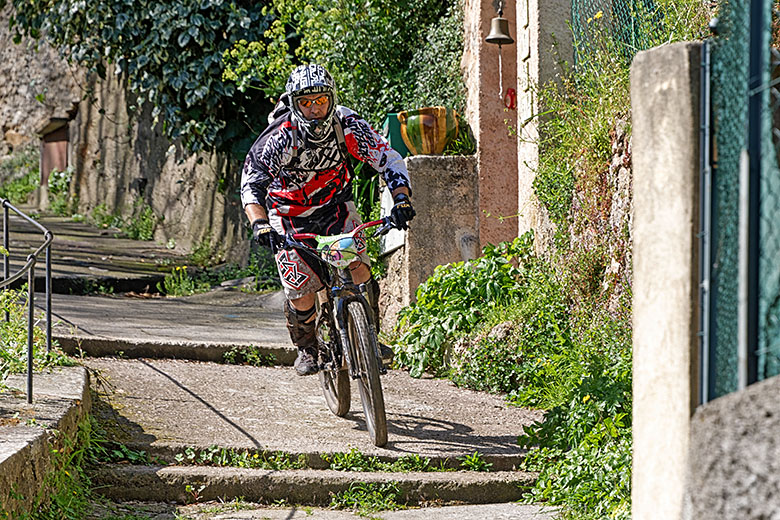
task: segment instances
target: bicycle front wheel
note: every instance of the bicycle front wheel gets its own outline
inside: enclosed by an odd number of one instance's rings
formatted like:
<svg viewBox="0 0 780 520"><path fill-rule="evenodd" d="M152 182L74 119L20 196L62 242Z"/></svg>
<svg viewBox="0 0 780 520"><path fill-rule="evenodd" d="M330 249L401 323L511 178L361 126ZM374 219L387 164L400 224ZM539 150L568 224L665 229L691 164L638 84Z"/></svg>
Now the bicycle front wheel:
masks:
<svg viewBox="0 0 780 520"><path fill-rule="evenodd" d="M348 304L347 329L349 340L356 359L352 360L359 377L357 381L366 420L367 428L372 441L377 446L384 446L387 442L387 427L384 400L379 371L379 361L376 354L377 350L377 341L376 334L370 326L364 306L358 301L354 301Z"/></svg>
<svg viewBox="0 0 780 520"><path fill-rule="evenodd" d="M350 406L350 386L348 373L346 368L334 369L336 368L324 368L318 372L320 382L327 405L331 412L337 416L343 417L348 413Z"/></svg>

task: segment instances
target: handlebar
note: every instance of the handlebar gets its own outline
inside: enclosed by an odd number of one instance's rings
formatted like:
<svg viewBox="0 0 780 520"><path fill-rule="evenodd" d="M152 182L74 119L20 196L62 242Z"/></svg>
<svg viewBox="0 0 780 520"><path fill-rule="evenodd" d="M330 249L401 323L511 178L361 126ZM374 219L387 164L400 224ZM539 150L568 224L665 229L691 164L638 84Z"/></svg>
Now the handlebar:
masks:
<svg viewBox="0 0 780 520"><path fill-rule="evenodd" d="M388 215L379 220L363 223L347 233L355 235L366 229L378 226L383 226L367 238L372 238L386 234L392 229L396 227ZM287 234L282 237L280 248L285 249L294 246L298 246L303 245L298 241L309 239L316 239L319 235L312 233L295 233L293 234Z"/></svg>

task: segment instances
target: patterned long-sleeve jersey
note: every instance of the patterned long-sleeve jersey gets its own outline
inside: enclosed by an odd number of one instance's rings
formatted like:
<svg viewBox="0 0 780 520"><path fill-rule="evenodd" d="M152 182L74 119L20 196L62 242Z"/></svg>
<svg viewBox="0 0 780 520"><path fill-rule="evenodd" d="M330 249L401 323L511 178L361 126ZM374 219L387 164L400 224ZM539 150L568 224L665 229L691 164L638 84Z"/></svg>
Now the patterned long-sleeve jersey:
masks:
<svg viewBox="0 0 780 520"><path fill-rule="evenodd" d="M327 235L330 226L340 219L338 213L345 211L344 203L353 199L350 172L335 135L318 146L304 142L303 134L287 116L275 120L257 139L248 153L242 171L241 196L243 205L260 203L268 210L270 224L280 232L310 232ZM386 139L373 130L369 124L347 107L337 106L334 116L333 126L341 124L347 150L355 158L368 164L381 173L390 190L411 185L405 164L399 153L390 147ZM293 158L294 140L299 148L297 157ZM297 132L297 138L293 140L293 132Z"/></svg>

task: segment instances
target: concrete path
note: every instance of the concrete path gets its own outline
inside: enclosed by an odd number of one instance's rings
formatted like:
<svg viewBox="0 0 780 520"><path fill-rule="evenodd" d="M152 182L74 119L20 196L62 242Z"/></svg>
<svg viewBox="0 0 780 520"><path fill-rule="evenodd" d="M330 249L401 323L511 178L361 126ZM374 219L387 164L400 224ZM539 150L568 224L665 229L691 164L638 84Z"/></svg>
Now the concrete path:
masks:
<svg viewBox="0 0 780 520"><path fill-rule="evenodd" d="M117 228L99 229L83 222L75 222L69 218L42 214L36 220L53 233L52 258L53 291L63 293L79 293L96 289L101 286L113 288L117 292L154 290L156 283L164 278L165 273L177 265L186 264L186 256L153 241L141 241L122 238ZM12 212L9 212L10 251L10 269L11 275L22 266L29 255L43 243L43 234L34 226ZM42 254L36 267L36 290L44 291L45 257ZM31 208L19 207L24 211L32 212Z"/></svg>
<svg viewBox="0 0 780 520"><path fill-rule="evenodd" d="M266 294L244 293L235 288L221 288L208 293L179 298L141 298L125 295L103 296L85 296L54 294L52 300L54 337L63 349L72 354L80 351L91 356L121 355L125 357L181 358L221 362L225 353L236 347L256 347L262 354L273 355L277 364L291 365L297 353L290 341L282 309L284 295L280 291ZM35 296L40 303L43 297Z"/></svg>
<svg viewBox="0 0 780 520"><path fill-rule="evenodd" d="M274 472L198 466L103 466L96 475L110 486L102 491L120 500L184 500L185 486L207 482L202 499L242 496L269 503L269 490L276 490L277 496L305 497L305 481L315 482L320 499L291 499L290 503L326 504L331 494L356 482L399 482L414 504L458 502L484 503L516 500L534 477L514 470L524 456L516 441L525 426L540 418L541 413L505 405L501 397L460 389L444 380L410 378L405 371L391 371L383 378L390 440L385 448L373 447L366 432L362 409L354 384L351 412L343 419L328 412L316 377L299 377L287 366L265 367L227 365L220 362L231 349L254 347L264 354L272 354L278 366L291 363L295 353L289 341L281 309L282 293L250 294L225 287L207 294L181 298L141 298L118 294L110 296L53 295L55 339L70 352L80 356L90 373L96 397L92 410L108 428L109 439L146 452L167 463L186 448L218 447L259 451L281 451L306 457L308 470ZM185 261L162 246L113 238L85 225L45 216L39 220L55 232L55 279L100 277L104 283L121 279L147 282L162 267ZM324 456L353 449L386 461L416 454L451 467L459 464L458 459L478 451L492 465L493 473L464 472L420 474L347 473L327 470ZM377 518L504 518L541 518L538 507L511 504L432 509L379 513ZM350 513L290 507L260 511L198 512L197 519L258 518L343 518ZM17 238L12 246L18 246L26 240ZM302 489L304 496L286 490Z"/></svg>

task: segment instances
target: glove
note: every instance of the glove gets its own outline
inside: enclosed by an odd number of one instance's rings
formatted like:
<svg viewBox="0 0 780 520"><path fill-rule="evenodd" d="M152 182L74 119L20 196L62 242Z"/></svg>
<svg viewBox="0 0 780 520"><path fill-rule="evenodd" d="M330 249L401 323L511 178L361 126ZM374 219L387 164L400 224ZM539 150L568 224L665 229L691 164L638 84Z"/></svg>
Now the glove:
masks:
<svg viewBox="0 0 780 520"><path fill-rule="evenodd" d="M261 246L269 248L273 254L278 249L279 241L279 236L270 225L266 219L257 219L252 222L253 236L256 242Z"/></svg>
<svg viewBox="0 0 780 520"><path fill-rule="evenodd" d="M390 218L393 224L396 228L405 230L409 228L408 222L412 220L416 214L416 213L407 194L401 193L394 197L395 204L391 210Z"/></svg>

